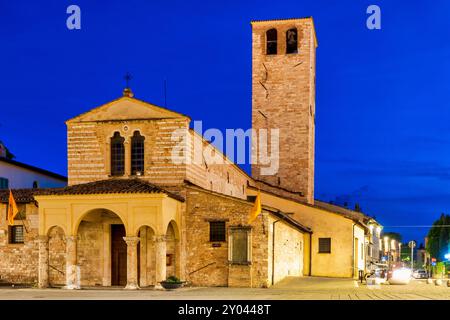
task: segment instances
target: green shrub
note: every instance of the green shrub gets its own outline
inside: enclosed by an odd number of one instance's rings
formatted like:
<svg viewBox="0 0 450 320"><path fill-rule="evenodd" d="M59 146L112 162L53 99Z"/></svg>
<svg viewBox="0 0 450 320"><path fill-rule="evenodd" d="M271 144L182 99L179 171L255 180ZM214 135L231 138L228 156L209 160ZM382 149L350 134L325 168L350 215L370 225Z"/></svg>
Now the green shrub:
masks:
<svg viewBox="0 0 450 320"><path fill-rule="evenodd" d="M181 283L180 279L175 276L171 276L167 278L166 281L168 283Z"/></svg>

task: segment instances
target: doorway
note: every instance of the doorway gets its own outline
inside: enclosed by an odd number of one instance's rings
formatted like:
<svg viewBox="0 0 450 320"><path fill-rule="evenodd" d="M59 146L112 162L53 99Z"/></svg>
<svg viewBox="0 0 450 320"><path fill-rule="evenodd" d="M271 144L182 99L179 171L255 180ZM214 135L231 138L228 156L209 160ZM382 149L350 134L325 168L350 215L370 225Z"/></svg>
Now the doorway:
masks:
<svg viewBox="0 0 450 320"><path fill-rule="evenodd" d="M125 286L127 282L127 244L123 238L126 235L124 225L112 224L111 227L111 286Z"/></svg>

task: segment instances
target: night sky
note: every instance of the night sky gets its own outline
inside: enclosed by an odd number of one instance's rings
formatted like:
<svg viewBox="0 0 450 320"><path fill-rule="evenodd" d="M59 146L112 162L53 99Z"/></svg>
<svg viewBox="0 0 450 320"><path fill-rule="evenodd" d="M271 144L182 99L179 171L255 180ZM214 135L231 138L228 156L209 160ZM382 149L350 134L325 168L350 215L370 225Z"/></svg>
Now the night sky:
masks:
<svg viewBox="0 0 450 320"><path fill-rule="evenodd" d="M328 201L359 203L364 211L375 216L390 231L402 232L403 240L416 239L422 242L428 228L394 226L430 225L441 213L450 211L450 123L450 1L444 1L332 1L328 0L260 1L91 1L10 1L0 0L0 138L16 156L16 160L66 174L66 133L65 120L120 96L124 85L123 75L128 71L134 75L131 86L137 98L164 105L163 83L166 77L168 107L191 116L193 120L203 120L203 128L249 128L251 124L251 20L313 16L319 43L317 55L316 138L316 198ZM382 15L381 30L367 30L366 25L366 8L371 4L380 5ZM70 31L66 27L66 7L75 3L81 7L81 30Z"/></svg>

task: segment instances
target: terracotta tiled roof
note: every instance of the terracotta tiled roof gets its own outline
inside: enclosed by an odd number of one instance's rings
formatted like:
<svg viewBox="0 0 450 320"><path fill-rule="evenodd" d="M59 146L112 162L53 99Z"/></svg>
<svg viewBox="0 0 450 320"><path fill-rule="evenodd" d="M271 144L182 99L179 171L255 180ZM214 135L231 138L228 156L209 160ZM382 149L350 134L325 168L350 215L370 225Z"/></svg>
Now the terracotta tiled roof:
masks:
<svg viewBox="0 0 450 320"><path fill-rule="evenodd" d="M371 218L363 213L355 211L339 206L324 202L315 199L314 203L314 207L315 207L344 216L355 221L357 221L364 224Z"/></svg>
<svg viewBox="0 0 450 320"><path fill-rule="evenodd" d="M312 229L308 227L305 226L296 220L290 217L288 213L282 212L277 209L273 208L263 205L262 208L264 211L268 211L282 220L300 230L304 232L311 233L312 233Z"/></svg>
<svg viewBox="0 0 450 320"><path fill-rule="evenodd" d="M34 195L35 193L40 191L40 189L16 189L12 190L14 198L17 203L28 203L34 201ZM9 200L9 189L3 189L5 190L0 190L0 203L7 203Z"/></svg>
<svg viewBox="0 0 450 320"><path fill-rule="evenodd" d="M174 199L184 202L185 199L181 196L166 190L164 188L160 187L141 179L110 179L75 185L68 186L63 188L41 189L36 195L76 195L99 194L111 194L118 193L116 194L147 193L164 193Z"/></svg>

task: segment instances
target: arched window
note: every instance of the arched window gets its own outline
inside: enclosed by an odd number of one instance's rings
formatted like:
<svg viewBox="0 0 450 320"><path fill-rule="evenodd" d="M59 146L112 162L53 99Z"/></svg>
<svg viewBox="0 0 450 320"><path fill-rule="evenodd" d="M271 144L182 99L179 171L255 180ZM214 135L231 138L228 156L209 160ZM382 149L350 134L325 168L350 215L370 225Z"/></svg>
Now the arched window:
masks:
<svg viewBox="0 0 450 320"><path fill-rule="evenodd" d="M114 176L120 176L124 174L124 160L125 156L124 147L124 142L125 138L121 137L119 132L115 132L112 138L111 139L111 175Z"/></svg>
<svg viewBox="0 0 450 320"><path fill-rule="evenodd" d="M286 35L286 53L288 54L292 53L296 53L298 52L297 37L297 30L296 28L292 28L292 29L287 30Z"/></svg>
<svg viewBox="0 0 450 320"><path fill-rule="evenodd" d="M144 171L144 137L140 135L139 131L135 131L131 140L131 174L134 175L143 175Z"/></svg>
<svg viewBox="0 0 450 320"><path fill-rule="evenodd" d="M266 32L266 54L269 55L276 55L277 53L277 30L275 29L271 29Z"/></svg>
<svg viewBox="0 0 450 320"><path fill-rule="evenodd" d="M33 181L33 183L32 188L35 189L39 188L39 184L38 181Z"/></svg>

